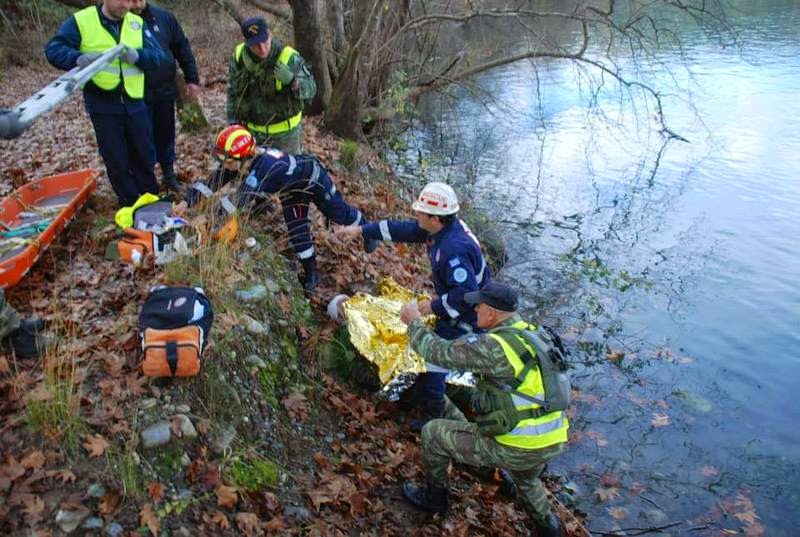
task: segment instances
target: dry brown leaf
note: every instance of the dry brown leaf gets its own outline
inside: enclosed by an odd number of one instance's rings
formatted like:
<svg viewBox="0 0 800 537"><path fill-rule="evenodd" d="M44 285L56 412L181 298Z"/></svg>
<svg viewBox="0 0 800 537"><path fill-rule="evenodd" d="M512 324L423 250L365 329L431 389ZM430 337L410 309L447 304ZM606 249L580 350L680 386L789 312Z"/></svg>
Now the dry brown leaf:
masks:
<svg viewBox="0 0 800 537"><path fill-rule="evenodd" d="M217 498L217 505L224 508L234 508L238 501L237 488L224 485L220 485L215 491Z"/></svg>
<svg viewBox="0 0 800 537"><path fill-rule="evenodd" d="M234 515L237 527L247 536L257 535L261 533L260 528L261 523L259 518L255 513L245 512L241 512Z"/></svg>
<svg viewBox="0 0 800 537"><path fill-rule="evenodd" d="M165 491L163 485L158 482L151 482L148 487L148 494L153 501L157 504L164 498Z"/></svg>
<svg viewBox="0 0 800 537"><path fill-rule="evenodd" d="M117 510L121 503L122 499L122 495L117 490L111 489L106 494L101 501L98 510L101 514L106 515L113 513Z"/></svg>
<svg viewBox="0 0 800 537"><path fill-rule="evenodd" d="M608 442L602 433L595 431L587 431L586 436L594 440L598 447L604 447L608 445Z"/></svg>
<svg viewBox="0 0 800 537"><path fill-rule="evenodd" d="M307 401L306 397L301 393L297 391L293 391L283 399L282 403L286 409L289 415L293 420L302 421L308 417L308 407L306 403Z"/></svg>
<svg viewBox="0 0 800 537"><path fill-rule="evenodd" d="M622 520L628 517L628 512L624 508L620 507L613 507L611 508L607 508L607 512L616 520Z"/></svg>
<svg viewBox="0 0 800 537"><path fill-rule="evenodd" d="M44 510L45 504L41 497L31 494L26 494L23 499L24 508L23 509L29 519L38 519Z"/></svg>
<svg viewBox="0 0 800 537"><path fill-rule="evenodd" d="M600 500L606 502L620 497L619 489L615 487L601 487L594 490L596 494Z"/></svg>
<svg viewBox="0 0 800 537"><path fill-rule="evenodd" d="M157 537L160 527L160 522L156 514L153 510L152 505L148 503L144 505L144 506L140 512L140 523L148 527L153 537Z"/></svg>
<svg viewBox="0 0 800 537"><path fill-rule="evenodd" d="M0 374L5 374L10 372L10 368L8 362L6 358L2 356L0 356Z"/></svg>
<svg viewBox="0 0 800 537"><path fill-rule="evenodd" d="M225 514L220 511L215 510L211 517L212 522L222 529L226 530L230 528L230 524Z"/></svg>
<svg viewBox="0 0 800 537"><path fill-rule="evenodd" d="M734 517L748 525L756 524L759 517L753 510L748 510L732 514Z"/></svg>
<svg viewBox="0 0 800 537"><path fill-rule="evenodd" d="M46 460L44 455L41 451L37 450L31 452L24 457L20 462L23 467L28 469L35 470L40 469L45 464Z"/></svg>
<svg viewBox="0 0 800 537"><path fill-rule="evenodd" d="M69 470L65 469L50 471L46 472L46 477L54 477L60 480L63 484L70 483L74 483L77 478L75 474Z"/></svg>
<svg viewBox="0 0 800 537"><path fill-rule="evenodd" d="M85 435L83 446L89 453L90 458L98 457L102 455L109 446L109 444L104 437L98 434L93 435Z"/></svg>
<svg viewBox="0 0 800 537"><path fill-rule="evenodd" d="M655 413L651 422L652 427L662 427L666 426L670 424L670 419L668 415Z"/></svg>
<svg viewBox="0 0 800 537"><path fill-rule="evenodd" d="M280 533L288 527L284 520L281 516L277 516L268 521L264 526L265 531L269 534L273 534Z"/></svg>

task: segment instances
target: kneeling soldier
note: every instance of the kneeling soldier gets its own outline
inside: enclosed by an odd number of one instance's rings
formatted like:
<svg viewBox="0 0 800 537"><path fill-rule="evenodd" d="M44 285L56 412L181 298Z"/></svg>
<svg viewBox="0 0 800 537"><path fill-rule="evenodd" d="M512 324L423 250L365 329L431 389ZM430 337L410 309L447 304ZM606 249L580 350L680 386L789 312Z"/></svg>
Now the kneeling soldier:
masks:
<svg viewBox="0 0 800 537"><path fill-rule="evenodd" d="M519 494L535 526L537 536L551 537L560 535L560 522L550 511L544 488L539 477L547 461L560 453L567 439L568 421L562 411L546 412L532 399L542 400L544 386L535 351L513 330L528 330L532 327L517 314L517 292L502 283L489 282L480 290L464 294L464 301L475 306L478 326L488 332L450 341L435 335L421 320L421 315L415 304L406 304L401 311L401 319L407 324L410 346L428 362L454 370L471 371L481 378L472 405L478 415L477 422L438 419L428 422L421 431L422 456L427 482L423 487L407 482L403 486L403 494L416 507L430 512L445 513L448 508L448 468L450 460L474 467L494 466L507 469L517 485ZM509 405L498 404L496 386L516 385L515 380L520 384L509 396ZM488 413L503 412L515 414L507 420L500 419L496 422L486 419ZM503 422L512 423L511 429L503 432L482 425ZM531 353L527 364L518 349Z"/></svg>

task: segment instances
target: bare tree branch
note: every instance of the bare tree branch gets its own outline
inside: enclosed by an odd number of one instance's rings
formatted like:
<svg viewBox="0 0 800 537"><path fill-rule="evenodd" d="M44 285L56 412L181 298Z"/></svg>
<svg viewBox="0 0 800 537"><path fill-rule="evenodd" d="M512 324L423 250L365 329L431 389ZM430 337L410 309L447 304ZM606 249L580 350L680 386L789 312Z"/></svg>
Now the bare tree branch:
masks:
<svg viewBox="0 0 800 537"><path fill-rule="evenodd" d="M264 0L245 0L246 3L282 19L288 21L292 21L292 10L282 8L271 4Z"/></svg>

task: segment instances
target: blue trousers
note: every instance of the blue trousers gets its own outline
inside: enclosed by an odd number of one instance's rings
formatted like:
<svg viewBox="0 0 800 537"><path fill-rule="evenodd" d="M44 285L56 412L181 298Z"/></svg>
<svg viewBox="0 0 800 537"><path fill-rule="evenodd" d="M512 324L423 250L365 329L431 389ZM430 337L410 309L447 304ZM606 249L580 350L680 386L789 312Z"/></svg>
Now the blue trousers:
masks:
<svg viewBox="0 0 800 537"><path fill-rule="evenodd" d="M425 415L436 417L441 417L445 407L445 399L446 381L447 373L429 372L420 374L412 388L422 410ZM454 326L451 326L446 320L438 319L434 329L434 332L441 337L448 340L453 340L465 335L465 332Z"/></svg>
<svg viewBox="0 0 800 537"><path fill-rule="evenodd" d="M176 131L175 118L175 100L165 100L146 104L149 110L153 133L156 156L156 160L159 164L163 173L169 168L170 170L176 161L175 146Z"/></svg>
<svg viewBox="0 0 800 537"><path fill-rule="evenodd" d="M312 176L307 182L303 181L295 186L290 185L280 193L284 219L286 223L290 242L297 256L301 259L309 259L314 256L313 241L309 217L309 206L312 201L329 220L337 224L344 225L349 225L366 222L359 210L346 203L343 196L335 187L330 177L322 166L318 166L319 173Z"/></svg>
<svg viewBox="0 0 800 537"><path fill-rule="evenodd" d="M121 206L130 206L144 193L158 193L158 187L154 173L155 155L152 138L152 130L148 111L144 108L138 112L118 114L91 113L90 117L94 128L100 154L103 159L111 185Z"/></svg>

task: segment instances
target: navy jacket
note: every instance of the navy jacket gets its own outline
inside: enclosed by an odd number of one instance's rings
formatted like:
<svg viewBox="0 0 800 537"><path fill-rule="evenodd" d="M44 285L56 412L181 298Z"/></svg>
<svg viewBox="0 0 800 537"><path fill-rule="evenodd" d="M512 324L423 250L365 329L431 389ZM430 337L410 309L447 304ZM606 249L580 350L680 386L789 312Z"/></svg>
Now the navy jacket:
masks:
<svg viewBox="0 0 800 537"><path fill-rule="evenodd" d="M464 302L463 297L465 293L479 289L491 280L491 275L477 239L465 224L459 218L451 224L432 236L420 227L416 221L400 221L384 220L362 226L362 235L366 239L388 240L398 242L422 242L426 243L432 274L432 280L437 297L430 304L437 318L435 332L446 339L450 339L464 335L465 330L458 328L458 324L463 321L477 331L477 318L473 306Z"/></svg>
<svg viewBox="0 0 800 537"><path fill-rule="evenodd" d="M132 99L124 91L122 83L112 91L103 90L90 81L85 85L83 90L86 109L88 113L122 114L146 110L144 99ZM56 34L45 46L45 53L48 60L54 67L67 71L76 67L77 58L81 55L80 48L81 36L75 19L72 15L62 25ZM139 58L136 65L145 72L146 80L150 73L159 68L165 58L163 51L154 37L146 22L143 31L143 48L139 50ZM121 21L114 21L105 17L98 5L101 23L118 42L119 38Z"/></svg>
<svg viewBox="0 0 800 537"><path fill-rule="evenodd" d="M166 56L164 63L155 71L146 75L146 90L145 97L147 102L155 102L175 100L177 96L177 88L175 82L175 78L177 70L176 61L180 65L186 84L199 84L199 75L197 65L189 42L184 33L182 28L173 14L148 2L140 15L147 23L160 45Z"/></svg>
<svg viewBox="0 0 800 537"><path fill-rule="evenodd" d="M304 190L310 180L314 180L321 173L321 169L316 158L309 155L291 155L275 149L267 149L264 153L256 157L250 166L248 175L243 186L243 192L275 193L288 191L294 189Z"/></svg>

